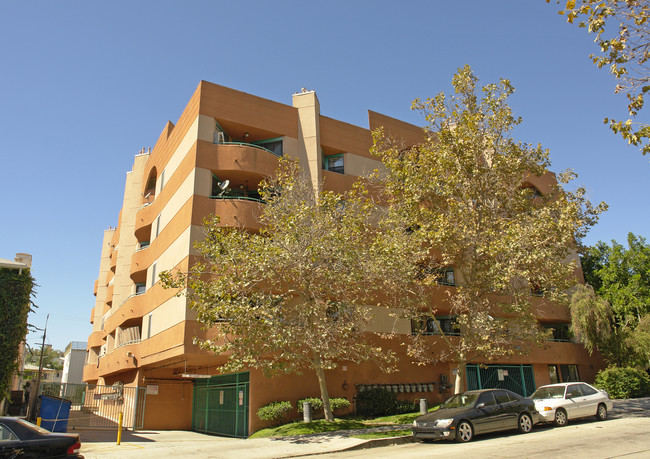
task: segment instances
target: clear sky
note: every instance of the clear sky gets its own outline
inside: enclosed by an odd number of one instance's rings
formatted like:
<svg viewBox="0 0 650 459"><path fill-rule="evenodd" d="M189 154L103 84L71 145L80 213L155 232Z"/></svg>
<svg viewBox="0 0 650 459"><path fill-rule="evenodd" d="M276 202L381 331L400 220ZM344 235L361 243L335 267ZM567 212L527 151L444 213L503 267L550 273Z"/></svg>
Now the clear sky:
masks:
<svg viewBox="0 0 650 459"><path fill-rule="evenodd" d="M50 313L47 342L62 350L69 341L85 341L91 331L90 310L94 306L93 285L98 273L103 229L116 225L127 172L140 148L152 146L168 120L175 122L201 79L288 104L293 93L304 87L317 91L323 115L366 127L368 109L423 126L422 116L409 110L411 100L450 90L451 77L459 67L469 63L483 84L509 78L517 90L510 103L524 121L514 134L517 139L549 147L554 170L574 169L593 202L606 201L611 207L585 242L624 240L629 231L650 239L649 185L650 159L607 130L603 117L625 117L625 97L613 94L614 81L605 70L596 70L587 57L596 48L585 30L570 25L544 0L385 1L381 0L275 1L162 1L0 1L0 258L12 259L17 251L33 254L33 273L39 285L35 302L39 307L29 322L41 328ZM29 334L29 345L40 342L40 333Z"/></svg>

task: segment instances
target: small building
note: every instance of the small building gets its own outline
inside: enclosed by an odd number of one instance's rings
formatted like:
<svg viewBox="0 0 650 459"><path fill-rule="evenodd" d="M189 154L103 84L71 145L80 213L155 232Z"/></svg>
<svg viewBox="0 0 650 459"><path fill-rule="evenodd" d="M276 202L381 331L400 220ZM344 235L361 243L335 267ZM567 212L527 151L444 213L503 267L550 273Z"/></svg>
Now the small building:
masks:
<svg viewBox="0 0 650 459"><path fill-rule="evenodd" d="M74 384L83 384L83 368L85 364L87 343L84 341L72 341L65 347L64 356L63 369L61 379L61 383Z"/></svg>

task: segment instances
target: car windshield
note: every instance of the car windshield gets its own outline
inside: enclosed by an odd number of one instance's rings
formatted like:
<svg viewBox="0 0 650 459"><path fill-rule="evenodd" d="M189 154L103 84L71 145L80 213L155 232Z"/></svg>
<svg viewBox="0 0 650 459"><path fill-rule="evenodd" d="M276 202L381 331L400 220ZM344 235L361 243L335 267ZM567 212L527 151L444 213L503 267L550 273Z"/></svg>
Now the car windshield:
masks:
<svg viewBox="0 0 650 459"><path fill-rule="evenodd" d="M475 393L464 393L455 395L447 400L440 408L454 408L469 407L473 406L479 394Z"/></svg>
<svg viewBox="0 0 650 459"><path fill-rule="evenodd" d="M565 387L563 386L550 386L546 387L540 387L532 394L530 398L535 399L541 399L562 398L564 397Z"/></svg>

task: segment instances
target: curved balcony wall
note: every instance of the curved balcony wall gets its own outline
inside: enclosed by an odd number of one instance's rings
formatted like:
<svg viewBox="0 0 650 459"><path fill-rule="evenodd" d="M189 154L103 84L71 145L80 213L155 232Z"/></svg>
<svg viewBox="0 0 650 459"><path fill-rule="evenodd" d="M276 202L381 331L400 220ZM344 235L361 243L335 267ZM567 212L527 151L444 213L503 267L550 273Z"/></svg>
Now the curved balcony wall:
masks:
<svg viewBox="0 0 650 459"><path fill-rule="evenodd" d="M105 303L112 306L114 288L114 284L112 284L107 287Z"/></svg>
<svg viewBox="0 0 650 459"><path fill-rule="evenodd" d="M115 272L117 262L118 254L118 250L114 250L111 252L110 259L110 270L113 272Z"/></svg>
<svg viewBox="0 0 650 459"><path fill-rule="evenodd" d="M103 376L124 371L132 370L137 368L137 357L134 357L138 354L140 343L134 343L122 346L105 355L100 357L99 362L99 375Z"/></svg>
<svg viewBox="0 0 650 459"><path fill-rule="evenodd" d="M141 283L146 281L146 277L147 269L151 264L149 254L149 247L139 250L133 253L131 260L130 269L130 276L134 283Z"/></svg>
<svg viewBox="0 0 650 459"><path fill-rule="evenodd" d="M192 225L202 226L204 217L210 214L218 215L220 218L220 226L245 228L251 230L259 230L261 226L259 220L261 214L263 203L258 201L245 198L221 198L215 199L199 196L195 196L192 212Z"/></svg>
<svg viewBox="0 0 650 459"><path fill-rule="evenodd" d="M278 166L279 159L276 155L262 147L250 144L213 144L208 142L200 141L197 144L197 153L196 166L201 168L208 169L215 171L230 172L236 174L252 174L260 177L264 177L272 174Z"/></svg>
<svg viewBox="0 0 650 459"><path fill-rule="evenodd" d="M93 324L94 322L94 318L95 308L94 306L91 310L90 317L90 323Z"/></svg>
<svg viewBox="0 0 650 459"><path fill-rule="evenodd" d="M84 382L88 382L97 381L99 377L99 369L96 363L91 363L93 364L88 364L83 367L83 374L82 379Z"/></svg>
<svg viewBox="0 0 650 459"><path fill-rule="evenodd" d="M100 330L96 331L95 331L90 334L88 339L87 346L88 348L99 347L103 345L105 341L104 340L104 332Z"/></svg>
<svg viewBox="0 0 650 459"><path fill-rule="evenodd" d="M95 297L97 296L98 284L98 280L99 279L95 280L94 285L93 293Z"/></svg>

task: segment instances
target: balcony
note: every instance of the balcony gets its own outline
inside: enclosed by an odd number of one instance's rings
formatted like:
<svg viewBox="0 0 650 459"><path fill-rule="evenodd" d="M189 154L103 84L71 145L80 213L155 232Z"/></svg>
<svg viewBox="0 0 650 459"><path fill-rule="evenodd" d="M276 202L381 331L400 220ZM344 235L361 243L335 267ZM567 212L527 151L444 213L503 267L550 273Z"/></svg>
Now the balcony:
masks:
<svg viewBox="0 0 650 459"><path fill-rule="evenodd" d="M87 346L88 348L99 347L103 345L105 343L103 335L104 335L103 331L99 330L95 331L93 331L89 336Z"/></svg>
<svg viewBox="0 0 650 459"><path fill-rule="evenodd" d="M221 172L229 172L233 173L235 179L241 176L248 175L260 177L265 177L273 173L278 165L278 155L270 150L258 145L243 143L224 143L214 144L200 141L197 145L197 167L208 169L215 171L219 174Z"/></svg>
<svg viewBox="0 0 650 459"><path fill-rule="evenodd" d="M95 310L94 306L91 310L90 317L90 323L93 324L94 322L94 316Z"/></svg>
<svg viewBox="0 0 650 459"><path fill-rule="evenodd" d="M95 280L94 284L94 288L93 293L96 298L97 294L98 284L98 280L99 279Z"/></svg>
<svg viewBox="0 0 650 459"><path fill-rule="evenodd" d="M263 205L260 200L242 197L225 197L211 198L200 196L195 196L192 211L192 225L202 225L204 216L212 214L220 216L220 226L244 228L251 230L259 230L261 226L259 220Z"/></svg>
<svg viewBox="0 0 650 459"><path fill-rule="evenodd" d="M82 380L85 382L94 382L98 380L99 376L99 369L97 363L89 363L83 367L83 375Z"/></svg>

